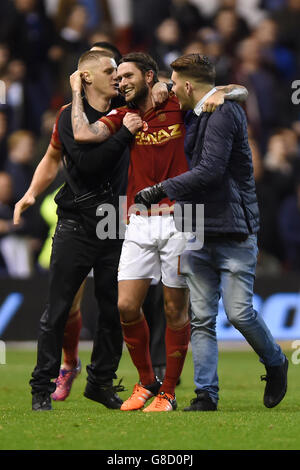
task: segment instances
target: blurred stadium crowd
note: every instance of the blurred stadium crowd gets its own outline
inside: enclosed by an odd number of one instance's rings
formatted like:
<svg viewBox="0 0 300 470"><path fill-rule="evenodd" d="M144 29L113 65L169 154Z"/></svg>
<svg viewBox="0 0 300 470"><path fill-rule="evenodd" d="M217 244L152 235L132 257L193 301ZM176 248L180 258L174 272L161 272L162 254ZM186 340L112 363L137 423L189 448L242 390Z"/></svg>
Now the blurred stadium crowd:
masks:
<svg viewBox="0 0 300 470"><path fill-rule="evenodd" d="M180 55L196 51L207 55L215 62L217 73L217 84L239 83L247 87L250 96L245 107L249 124L249 140L252 148L254 169L261 214L260 249L257 274L281 274L287 270L300 271L300 106L292 102L292 83L300 78L300 0L10 0L0 0L0 79L6 90L6 103L0 104L0 272L1 276L26 277L47 268L47 256L43 258L42 251L49 241L49 233L55 224L55 210L52 193L64 179L61 174L36 206L24 213L22 224L18 229L12 225L13 204L24 194L31 180L35 167L43 156L49 142L56 114L60 106L70 101L69 75L75 70L79 56L97 41L107 41L117 46L122 54L136 50L149 51L159 64L162 81L170 78L170 62Z"/></svg>

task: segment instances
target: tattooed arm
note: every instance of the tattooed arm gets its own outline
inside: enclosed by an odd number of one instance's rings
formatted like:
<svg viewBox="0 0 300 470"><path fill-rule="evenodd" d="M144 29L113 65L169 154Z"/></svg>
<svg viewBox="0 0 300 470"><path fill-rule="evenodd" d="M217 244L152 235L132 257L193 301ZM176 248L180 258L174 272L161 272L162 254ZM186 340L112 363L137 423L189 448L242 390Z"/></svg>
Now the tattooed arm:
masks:
<svg viewBox="0 0 300 470"><path fill-rule="evenodd" d="M222 91L223 91L225 99L239 101L246 101L248 97L248 90L244 86L233 84L229 84L231 85L223 86L216 86L217 90Z"/></svg>
<svg viewBox="0 0 300 470"><path fill-rule="evenodd" d="M225 86L219 86L215 87L217 91L208 98L203 105L202 110L204 112L213 112L217 106L222 105L226 99L231 100L242 102L246 101L248 96L248 90L243 86L238 85L234 84L232 84Z"/></svg>
<svg viewBox="0 0 300 470"><path fill-rule="evenodd" d="M104 123L97 121L94 123L90 124L84 111L81 93L82 84L80 71L75 71L70 78L70 82L72 90L72 111L71 115L74 138L77 141L82 143L93 142L102 142L106 140L111 134L109 129Z"/></svg>
<svg viewBox="0 0 300 470"><path fill-rule="evenodd" d="M112 133L108 126L103 121L97 121L91 124L90 124L84 111L81 93L81 88L82 84L81 79L80 72L76 71L71 75L70 80L72 91L72 112L71 114L73 133L75 141L82 143L101 143L108 139ZM120 126L125 126L131 134L135 134L142 126L142 120L138 113L126 113Z"/></svg>

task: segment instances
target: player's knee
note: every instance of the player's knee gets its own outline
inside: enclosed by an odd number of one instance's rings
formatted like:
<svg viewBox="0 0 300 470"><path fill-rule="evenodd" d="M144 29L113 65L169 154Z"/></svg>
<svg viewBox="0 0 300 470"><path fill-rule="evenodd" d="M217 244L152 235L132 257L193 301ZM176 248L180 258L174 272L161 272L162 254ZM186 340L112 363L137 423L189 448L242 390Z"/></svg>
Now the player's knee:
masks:
<svg viewBox="0 0 300 470"><path fill-rule="evenodd" d="M171 301L167 301L164 306L167 324L173 324L184 323L188 320L188 316L186 307L180 303L178 303Z"/></svg>
<svg viewBox="0 0 300 470"><path fill-rule="evenodd" d="M118 307L121 319L123 321L129 322L134 321L140 316L140 309L132 300L132 299L123 298L118 300Z"/></svg>

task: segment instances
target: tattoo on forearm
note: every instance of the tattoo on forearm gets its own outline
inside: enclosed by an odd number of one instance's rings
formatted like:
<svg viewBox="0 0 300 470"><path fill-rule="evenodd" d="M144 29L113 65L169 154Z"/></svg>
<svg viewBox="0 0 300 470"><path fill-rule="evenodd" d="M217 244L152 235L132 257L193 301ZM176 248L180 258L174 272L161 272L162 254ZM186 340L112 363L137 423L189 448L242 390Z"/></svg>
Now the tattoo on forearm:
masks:
<svg viewBox="0 0 300 470"><path fill-rule="evenodd" d="M92 133L91 141L101 142L105 140L110 136L110 132L108 128L104 123L97 121L94 123L90 124L86 115L84 111L81 93L77 92L73 92L72 107L71 120L72 118L72 126L74 135L83 130L86 136L88 133ZM97 139L92 139L94 135Z"/></svg>
<svg viewBox="0 0 300 470"><path fill-rule="evenodd" d="M84 112L82 100L81 93L77 91L78 92L73 92L72 107L72 111L71 115L73 131L74 134L80 130L83 126L88 124L88 120Z"/></svg>
<svg viewBox="0 0 300 470"><path fill-rule="evenodd" d="M94 123L89 125L89 129L94 135L99 137L102 140L100 141L105 140L110 136L110 132L108 128L104 123L97 121Z"/></svg>
<svg viewBox="0 0 300 470"><path fill-rule="evenodd" d="M229 100L244 101L246 100L248 96L248 92L246 88L242 86L236 85L232 84L234 85L230 85L222 87L222 88L225 93L225 99Z"/></svg>

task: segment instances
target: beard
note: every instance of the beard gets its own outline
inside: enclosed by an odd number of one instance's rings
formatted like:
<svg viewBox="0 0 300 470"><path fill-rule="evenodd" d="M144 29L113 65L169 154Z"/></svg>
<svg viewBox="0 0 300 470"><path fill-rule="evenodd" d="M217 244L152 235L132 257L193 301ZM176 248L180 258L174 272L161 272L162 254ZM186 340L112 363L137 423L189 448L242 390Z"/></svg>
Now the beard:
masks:
<svg viewBox="0 0 300 470"><path fill-rule="evenodd" d="M131 99L127 100L126 101L126 96L125 98L126 102L131 104L132 106L137 107L141 102L145 101L148 95L149 91L149 89L145 83L142 83L139 89L137 89L135 93Z"/></svg>

